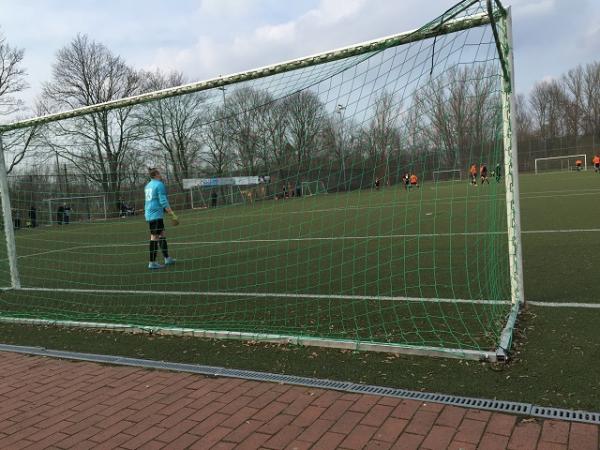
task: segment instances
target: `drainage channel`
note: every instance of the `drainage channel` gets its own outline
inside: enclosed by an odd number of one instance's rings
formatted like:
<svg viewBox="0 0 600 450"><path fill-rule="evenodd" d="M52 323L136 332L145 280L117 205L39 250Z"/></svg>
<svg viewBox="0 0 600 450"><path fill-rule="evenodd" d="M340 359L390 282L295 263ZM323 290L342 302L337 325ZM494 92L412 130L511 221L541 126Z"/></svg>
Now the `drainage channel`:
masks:
<svg viewBox="0 0 600 450"><path fill-rule="evenodd" d="M428 402L433 402L467 408L484 410L549 419L562 420L596 424L600 425L600 413L537 406L526 403L485 399L423 392L330 380L252 371L191 364L166 362L116 356L91 354L65 351L51 350L40 347L30 347L0 344L0 351L81 361L174 371L192 373L213 377L240 378L250 380L294 385L314 388L335 390L344 392L375 395Z"/></svg>

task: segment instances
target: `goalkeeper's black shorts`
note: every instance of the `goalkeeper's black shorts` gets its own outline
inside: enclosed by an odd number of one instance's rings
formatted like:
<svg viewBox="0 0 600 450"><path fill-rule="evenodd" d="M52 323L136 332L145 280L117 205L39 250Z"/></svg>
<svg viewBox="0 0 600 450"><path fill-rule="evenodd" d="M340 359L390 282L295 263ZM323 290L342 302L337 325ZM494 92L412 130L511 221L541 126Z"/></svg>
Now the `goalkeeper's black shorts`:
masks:
<svg viewBox="0 0 600 450"><path fill-rule="evenodd" d="M163 219L156 219L158 220L153 220L148 222L149 227L151 235L160 235L162 231L163 232L165 228Z"/></svg>

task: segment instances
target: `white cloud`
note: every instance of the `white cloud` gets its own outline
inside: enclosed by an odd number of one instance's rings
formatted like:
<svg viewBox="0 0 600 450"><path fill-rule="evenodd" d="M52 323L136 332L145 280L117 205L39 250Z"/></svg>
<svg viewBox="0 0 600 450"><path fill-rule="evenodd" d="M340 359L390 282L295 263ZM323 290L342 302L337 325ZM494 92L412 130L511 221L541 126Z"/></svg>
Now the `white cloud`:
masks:
<svg viewBox="0 0 600 450"><path fill-rule="evenodd" d="M232 16L241 17L247 15L255 6L256 2L245 0L201 0L198 11L202 16L214 18L223 17L231 18Z"/></svg>
<svg viewBox="0 0 600 450"><path fill-rule="evenodd" d="M322 0L318 7L308 12L305 16L300 19L300 22L312 23L318 26L326 26L338 23L343 20L351 17L357 14L366 6L366 0Z"/></svg>
<svg viewBox="0 0 600 450"><path fill-rule="evenodd" d="M271 41L279 44L287 42L288 43L293 41L296 37L296 22L289 22L283 24L263 26L257 29L254 34L258 41L267 42Z"/></svg>
<svg viewBox="0 0 600 450"><path fill-rule="evenodd" d="M535 16L539 17L543 15L548 14L555 10L557 6L557 0L516 0L511 3L514 8L515 14L518 13L520 17Z"/></svg>
<svg viewBox="0 0 600 450"><path fill-rule="evenodd" d="M26 48L26 65L30 71L31 97L48 77L57 50L69 42L77 32L83 32L100 41L138 68L180 70L191 80L205 79L333 49L415 28L438 15L454 4L456 0L296 0L283 6L281 0L178 0L176 4L162 0L85 0L32 0L26 1L0 0L0 8L3 12L0 24L10 43ZM596 0L505 0L505 5L512 4L516 47L518 87L525 90L545 75L558 76L575 65L599 58L597 50L600 39L600 2Z"/></svg>

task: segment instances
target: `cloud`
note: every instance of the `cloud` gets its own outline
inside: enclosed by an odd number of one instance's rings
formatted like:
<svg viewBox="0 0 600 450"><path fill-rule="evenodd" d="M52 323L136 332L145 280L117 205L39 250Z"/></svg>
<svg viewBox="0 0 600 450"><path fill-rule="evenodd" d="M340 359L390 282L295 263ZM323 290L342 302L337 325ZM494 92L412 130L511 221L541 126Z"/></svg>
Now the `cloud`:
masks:
<svg viewBox="0 0 600 450"><path fill-rule="evenodd" d="M189 74L192 79L210 78L223 74L250 69L302 56L331 48L327 44L329 37L323 40L324 31L339 34L337 41L348 43L347 36L339 32L345 22L356 16L363 10L366 0L322 0L316 7L310 9L292 20L259 25L246 31L236 31L223 40L201 33L193 44L184 48L158 48L149 66L181 70ZM208 14L217 15L221 14L218 1L204 0L199 10L199 14ZM237 13L241 14L237 8L239 1L229 0L222 5L226 9L236 9Z"/></svg>
<svg viewBox="0 0 600 450"><path fill-rule="evenodd" d="M523 18L528 17L538 17L542 16L546 14L550 14L557 6L557 0L515 0L512 4L515 11L518 11L519 16Z"/></svg>
<svg viewBox="0 0 600 450"><path fill-rule="evenodd" d="M264 42L272 42L277 44L293 42L296 37L296 31L297 25L293 22L289 22L283 24L263 26L257 29L254 34L257 41Z"/></svg>
<svg viewBox="0 0 600 450"><path fill-rule="evenodd" d="M26 64L30 73L31 97L50 76L50 69L57 50L68 43L80 31L103 43L137 68L173 70L183 71L189 80L197 80L249 69L341 47L416 28L440 14L454 4L456 0L305 0L292 2L277 0L179 0L175 3L162 0L85 0L30 0L26 2L0 0L0 9L4 12L0 24L10 43L26 48ZM547 75L556 77L575 65L598 59L597 48L600 41L600 3L596 0L505 0L505 4L512 4L516 52L517 87L525 91L536 81Z"/></svg>
<svg viewBox="0 0 600 450"><path fill-rule="evenodd" d="M220 17L224 16L228 17L235 16L245 16L254 7L253 2L246 0L202 0L200 3L199 12L205 16L216 17Z"/></svg>
<svg viewBox="0 0 600 450"><path fill-rule="evenodd" d="M308 12L305 16L300 18L300 22L304 22L316 24L318 26L326 26L338 23L343 20L354 16L362 10L366 4L366 0L323 0L318 7Z"/></svg>
<svg viewBox="0 0 600 450"><path fill-rule="evenodd" d="M217 35L201 29L193 44L177 49L158 48L152 59L151 66L175 68L185 71L193 79L213 77L222 74L249 69L349 45L413 28L420 25L434 14L431 10L439 13L445 5L423 7L420 0L406 0L401 7L394 2L381 1L382 8L375 8L365 0L320 0L314 6L303 11L289 20L272 20L268 23L255 23L254 27L241 28L228 26L229 34L219 39ZM221 15L218 1L204 0L197 14ZM236 0L228 0L223 5L224 10L235 10L240 16L244 10ZM244 14L257 14L246 9ZM236 22L240 17L227 18ZM420 12L415 19L415 10ZM444 0L449 6L452 1Z"/></svg>

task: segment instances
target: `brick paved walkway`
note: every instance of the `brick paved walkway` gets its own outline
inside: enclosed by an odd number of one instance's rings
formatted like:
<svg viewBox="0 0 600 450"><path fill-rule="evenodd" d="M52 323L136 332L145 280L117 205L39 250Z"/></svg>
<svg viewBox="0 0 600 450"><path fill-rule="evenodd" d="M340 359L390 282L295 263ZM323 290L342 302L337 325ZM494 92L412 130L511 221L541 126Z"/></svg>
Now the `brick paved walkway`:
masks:
<svg viewBox="0 0 600 450"><path fill-rule="evenodd" d="M370 395L347 394L331 391L235 379L207 378L197 375L66 361L0 352L0 449L45 448L201 449L261 448L274 449L361 449L447 449L549 449L598 450L598 426L556 421L520 420L514 416Z"/></svg>

